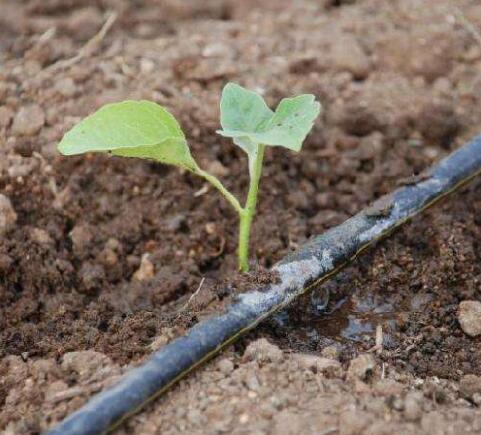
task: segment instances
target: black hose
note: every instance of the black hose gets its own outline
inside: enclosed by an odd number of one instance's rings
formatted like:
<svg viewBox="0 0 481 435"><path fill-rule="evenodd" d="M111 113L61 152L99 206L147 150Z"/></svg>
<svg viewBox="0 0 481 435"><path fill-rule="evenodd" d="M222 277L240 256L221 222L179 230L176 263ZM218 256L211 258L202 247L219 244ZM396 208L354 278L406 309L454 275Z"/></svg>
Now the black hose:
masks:
<svg viewBox="0 0 481 435"><path fill-rule="evenodd" d="M369 207L343 223L314 238L298 250L287 256L272 268L280 277L279 281L260 290L239 294L223 314L202 321L187 332L185 336L178 338L157 352L145 363L126 374L116 385L93 397L89 402L50 431L50 435L96 434L112 430L125 418L159 395L178 380L274 312L284 307L301 294L332 276L369 246L376 242L417 214L466 183L481 172L481 136L478 136L426 172L389 195L384 196Z"/></svg>

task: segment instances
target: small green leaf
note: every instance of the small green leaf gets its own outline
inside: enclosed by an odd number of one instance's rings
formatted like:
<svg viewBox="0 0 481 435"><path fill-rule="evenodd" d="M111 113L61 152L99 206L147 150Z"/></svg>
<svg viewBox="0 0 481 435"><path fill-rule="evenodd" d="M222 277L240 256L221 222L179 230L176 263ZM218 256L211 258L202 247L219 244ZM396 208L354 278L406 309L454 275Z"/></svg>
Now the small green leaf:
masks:
<svg viewBox="0 0 481 435"><path fill-rule="evenodd" d="M286 98L281 101L277 107L275 113L263 131L256 134L257 141L266 145L286 147L294 151L299 151L305 138L312 128L314 121L320 113L320 104L315 101L314 95L301 95L293 98Z"/></svg>
<svg viewBox="0 0 481 435"><path fill-rule="evenodd" d="M221 117L220 121L223 129L227 131L252 132L260 131L272 117L273 113L266 104L263 98L258 94L233 83L229 83L223 88L220 105Z"/></svg>
<svg viewBox="0 0 481 435"><path fill-rule="evenodd" d="M107 104L72 128L63 138L57 147L63 155L71 155L89 152L109 152L115 155L151 159L164 163L180 166L193 171L197 170L197 165L192 157L184 135L177 121L167 110L155 103L147 101L126 101L119 103Z"/></svg>
<svg viewBox="0 0 481 435"><path fill-rule="evenodd" d="M221 102L221 124L224 129L217 132L223 136L230 137L250 155L256 150L257 144L262 144L272 146L281 146L295 151L299 151L305 138L311 129L316 118L320 111L320 106L313 95L302 95L292 98L286 98L281 101L274 113L268 108L261 96L233 84L228 84L224 89Z"/></svg>

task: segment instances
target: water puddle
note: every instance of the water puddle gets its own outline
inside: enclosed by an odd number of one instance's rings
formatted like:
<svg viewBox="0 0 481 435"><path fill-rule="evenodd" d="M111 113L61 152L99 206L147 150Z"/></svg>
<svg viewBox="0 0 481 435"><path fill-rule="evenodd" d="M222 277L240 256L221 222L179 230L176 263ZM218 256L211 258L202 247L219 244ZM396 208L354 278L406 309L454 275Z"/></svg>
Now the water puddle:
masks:
<svg viewBox="0 0 481 435"><path fill-rule="evenodd" d="M321 288L315 290L299 305L277 315L274 320L278 328L282 330L289 342L314 350L318 345L336 342L340 344L354 344L374 340L377 326L382 325L383 339L383 345L388 348L397 346L395 336L400 326L405 320L408 313L423 310L432 300L432 296L428 293L420 293L412 295L388 294L379 293L371 294L360 289L355 290L349 295L337 300L329 299L329 289Z"/></svg>

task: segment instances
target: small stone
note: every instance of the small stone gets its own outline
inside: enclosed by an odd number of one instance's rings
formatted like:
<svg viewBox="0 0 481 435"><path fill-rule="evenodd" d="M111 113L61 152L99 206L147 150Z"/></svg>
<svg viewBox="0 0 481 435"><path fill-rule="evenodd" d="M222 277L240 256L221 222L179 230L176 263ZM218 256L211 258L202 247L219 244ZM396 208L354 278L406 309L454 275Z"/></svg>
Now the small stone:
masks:
<svg viewBox="0 0 481 435"><path fill-rule="evenodd" d="M38 244L42 246L49 246L54 244L54 240L51 237L48 232L43 229L39 228L32 228L30 232L30 236L33 241Z"/></svg>
<svg viewBox="0 0 481 435"><path fill-rule="evenodd" d="M248 372L244 380L244 382L247 388L252 391L257 392L259 391L261 386L260 385L259 381L255 373L253 372Z"/></svg>
<svg viewBox="0 0 481 435"><path fill-rule="evenodd" d="M463 331L468 335L472 337L475 337L481 334L481 302L477 301L462 301L459 305L458 316L458 320Z"/></svg>
<svg viewBox="0 0 481 435"><path fill-rule="evenodd" d="M353 359L350 363L347 374L348 378L353 380L357 379L365 381L373 371L376 365L375 359L372 354L362 354L357 357Z"/></svg>
<svg viewBox="0 0 481 435"><path fill-rule="evenodd" d="M9 231L13 229L17 220L17 215L12 205L10 199L6 196L0 193L0 237L4 235Z"/></svg>
<svg viewBox="0 0 481 435"><path fill-rule="evenodd" d="M40 131L43 126L45 122L45 116L43 111L39 105L33 104L33 105L22 107L19 111L15 116L12 127L12 133L16 135L30 136L34 135Z"/></svg>
<svg viewBox="0 0 481 435"><path fill-rule="evenodd" d="M253 360L257 361L261 363L271 362L278 363L282 361L284 357L283 353L281 349L275 345L270 343L267 339L261 338L249 344L246 349L244 353L244 359L249 360Z"/></svg>
<svg viewBox="0 0 481 435"><path fill-rule="evenodd" d="M230 360L226 358L224 358L217 362L217 367L223 374L227 375L231 373L234 369L234 363Z"/></svg>
<svg viewBox="0 0 481 435"><path fill-rule="evenodd" d="M104 366L112 365L112 363L109 357L102 353L96 352L92 350L86 350L84 351L75 351L64 354L61 366L62 369L68 372L74 372L78 374L81 379L88 379Z"/></svg>
<svg viewBox="0 0 481 435"><path fill-rule="evenodd" d="M206 171L211 174L217 177L221 177L226 176L230 173L229 169L224 166L221 162L217 160L209 161L206 165Z"/></svg>
<svg viewBox="0 0 481 435"><path fill-rule="evenodd" d="M106 243L105 247L108 249L110 249L118 252L121 248L121 244L119 240L115 238L109 238Z"/></svg>
<svg viewBox="0 0 481 435"><path fill-rule="evenodd" d="M55 89L63 96L67 98L73 97L75 95L77 88L74 81L71 77L66 77L57 81L55 85Z"/></svg>
<svg viewBox="0 0 481 435"><path fill-rule="evenodd" d="M472 401L479 407L481 404L481 393L474 393L472 397Z"/></svg>
<svg viewBox="0 0 481 435"><path fill-rule="evenodd" d="M472 398L476 393L481 394L481 377L471 374L469 374L462 377L460 381L459 388L461 393L467 398Z"/></svg>
<svg viewBox="0 0 481 435"><path fill-rule="evenodd" d="M298 363L299 368L306 370L310 370L315 373L320 373L324 374L327 378L334 377L341 377L343 373L343 370L341 365L338 361L314 355L302 354L298 354L293 356Z"/></svg>
<svg viewBox="0 0 481 435"><path fill-rule="evenodd" d="M29 158L25 158L19 155L18 155L8 157L8 167L7 172L10 178L26 177L37 168L39 162L35 159Z"/></svg>
<svg viewBox="0 0 481 435"><path fill-rule="evenodd" d="M117 254L113 250L106 248L102 250L102 251L99 255L99 261L101 261L104 265L109 266L113 266L118 263L118 258Z"/></svg>
<svg viewBox="0 0 481 435"><path fill-rule="evenodd" d="M412 391L407 394L404 401L404 415L407 420L412 421L416 421L420 419L423 413L422 404L424 400L424 395L419 391Z"/></svg>
<svg viewBox="0 0 481 435"><path fill-rule="evenodd" d="M146 253L142 255L142 256L139 268L133 275L132 280L142 282L142 281L151 280L155 275L155 270L153 265L149 258L150 254Z"/></svg>

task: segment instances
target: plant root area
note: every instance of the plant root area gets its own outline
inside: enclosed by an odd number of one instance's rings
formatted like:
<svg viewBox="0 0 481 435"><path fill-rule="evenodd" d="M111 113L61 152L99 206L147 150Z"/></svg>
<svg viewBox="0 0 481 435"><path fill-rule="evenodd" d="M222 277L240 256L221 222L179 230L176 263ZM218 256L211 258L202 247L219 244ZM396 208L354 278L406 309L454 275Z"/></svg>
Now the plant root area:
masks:
<svg viewBox="0 0 481 435"><path fill-rule="evenodd" d="M221 310L232 292L255 288L270 281L269 267L311 237L341 222L448 154L481 130L481 5L475 0L242 1L232 0L99 1L2 0L0 18L0 430L7 434L39 434L82 405L87 399L201 319ZM327 283L269 320L117 428L115 434L182 434L472 434L481 432L481 314L481 184L478 180L410 222ZM169 108L181 122L197 161L243 199L249 182L246 159L241 150L216 134L220 89L229 80L262 93L273 107L282 97L313 92L325 109L300 154L268 148L252 240L252 272L244 277L236 272L237 221L227 202L199 178L175 168L148 162L97 155L63 158L56 151L56 144L71 126L103 104L126 99L150 99ZM110 16L111 28L98 34Z"/></svg>

